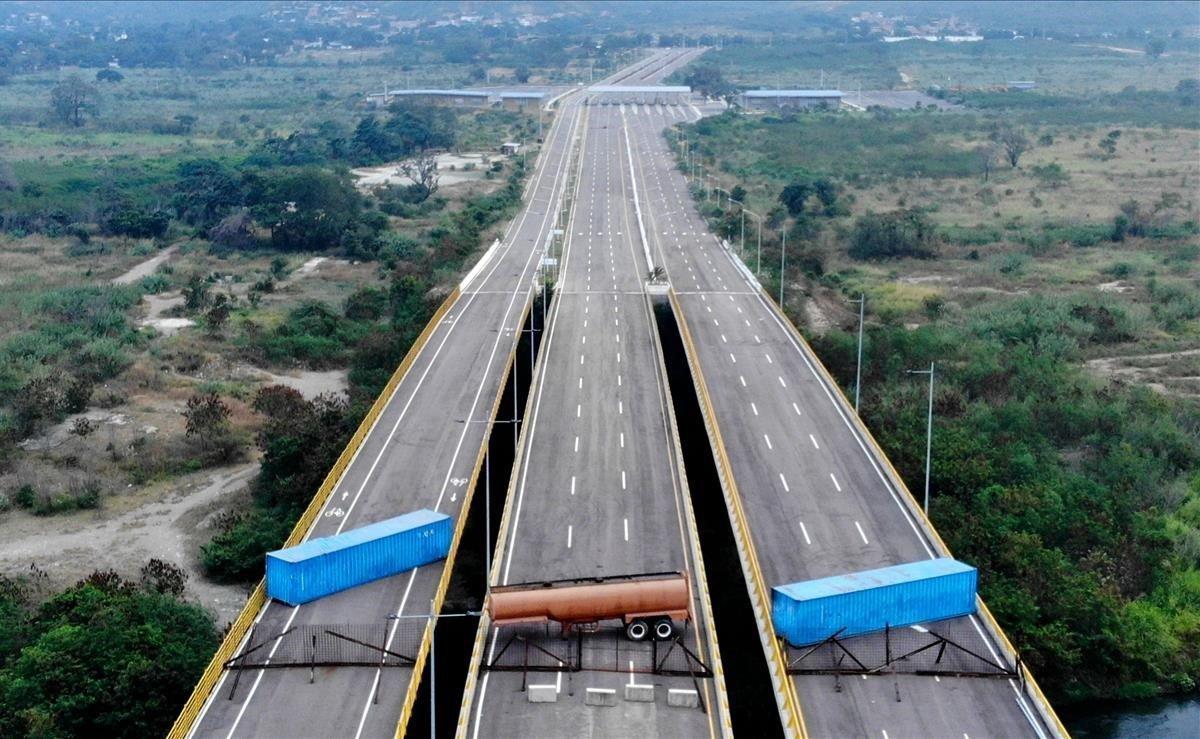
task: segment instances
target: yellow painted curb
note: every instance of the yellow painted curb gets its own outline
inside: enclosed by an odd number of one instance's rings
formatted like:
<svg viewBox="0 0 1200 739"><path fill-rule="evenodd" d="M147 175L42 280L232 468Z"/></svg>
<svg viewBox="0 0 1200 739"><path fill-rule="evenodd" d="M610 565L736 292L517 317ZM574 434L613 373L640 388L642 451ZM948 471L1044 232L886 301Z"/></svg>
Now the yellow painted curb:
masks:
<svg viewBox="0 0 1200 739"><path fill-rule="evenodd" d="M778 704L785 730L792 736L803 738L808 736L801 708L792 682L788 676L786 662L774 633L769 616L763 611L770 606L770 598L765 586L754 545L741 504L740 497L708 390L698 359L698 355L684 312L672 287L669 297L677 319L707 430L717 463L718 471L734 530L751 589L750 595L766 657L770 666Z"/></svg>

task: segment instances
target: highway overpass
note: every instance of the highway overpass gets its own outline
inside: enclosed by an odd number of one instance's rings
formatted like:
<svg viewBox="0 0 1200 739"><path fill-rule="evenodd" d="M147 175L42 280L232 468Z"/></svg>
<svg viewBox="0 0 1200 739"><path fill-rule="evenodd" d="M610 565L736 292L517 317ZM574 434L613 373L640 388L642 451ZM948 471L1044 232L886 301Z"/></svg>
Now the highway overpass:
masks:
<svg viewBox="0 0 1200 739"><path fill-rule="evenodd" d="M290 542L331 535L424 507L456 518L456 535L449 559L296 607L266 600L259 585L172 729L171 736L271 737L280 736L385 736L404 730L430 645L426 620L409 619L441 608L470 497L480 470L489 420L494 417L532 297L546 239L557 218L581 121L579 95L562 99L525 192L525 206L493 248L442 305L397 372L296 529ZM609 78L612 83L661 66L668 55L661 51ZM328 662L351 661L356 664L307 669L317 645L308 638L332 654ZM229 660L255 669L227 670L221 666ZM374 645L365 649L344 637ZM387 667L371 666L374 655ZM382 655L381 643L395 658Z"/></svg>
<svg viewBox="0 0 1200 739"><path fill-rule="evenodd" d="M958 671L994 674L995 678L913 674L909 666L893 663L870 675L831 676L823 664L807 670L803 651L785 650L773 639L770 617L771 586L949 554L902 482L812 351L747 269L705 226L662 132L689 111L660 106L626 106L621 115L632 142L651 253L667 269L673 288L673 300L722 484L785 726L792 732L819 736L930 737L1047 736L1066 733L1031 678L1016 662L1010 646L984 607L979 615L935 627L952 642ZM848 648L873 655L891 647L866 638ZM897 645L935 638L918 630L891 635Z"/></svg>
<svg viewBox="0 0 1200 739"><path fill-rule="evenodd" d="M603 624L599 632L563 637L557 626L494 626L482 620L460 720L459 734L475 737L562 736L729 736L731 728L711 609L652 308L644 286L651 264L642 244L632 191L632 162L626 133L609 111L593 107L587 115L578 198L569 221L565 254L513 477L491 582L497 584L681 570L691 573L694 617L679 645L627 642L618 626ZM534 663L548 671L526 673L525 643L535 645ZM588 705L598 690L607 693L612 705ZM699 704L669 705L672 695L697 699ZM658 669L655 648L667 669Z"/></svg>

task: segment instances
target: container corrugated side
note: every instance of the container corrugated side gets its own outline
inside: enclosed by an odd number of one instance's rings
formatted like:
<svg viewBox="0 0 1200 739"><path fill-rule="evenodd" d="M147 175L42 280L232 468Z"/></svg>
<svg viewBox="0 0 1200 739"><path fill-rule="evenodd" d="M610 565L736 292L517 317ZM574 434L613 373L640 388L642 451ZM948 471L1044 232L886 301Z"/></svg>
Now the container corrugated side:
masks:
<svg viewBox="0 0 1200 739"><path fill-rule="evenodd" d="M887 626L898 627L974 614L978 572L973 567L947 558L776 587L772 591L772 615L776 633L796 646L817 643L840 631L839 638L855 636L882 630Z"/></svg>
<svg viewBox="0 0 1200 739"><path fill-rule="evenodd" d="M333 593L396 574L445 558L449 551L453 530L451 516L423 510L386 520L339 535L311 540L295 547L268 553L266 560L267 594L271 597L292 605L299 605Z"/></svg>

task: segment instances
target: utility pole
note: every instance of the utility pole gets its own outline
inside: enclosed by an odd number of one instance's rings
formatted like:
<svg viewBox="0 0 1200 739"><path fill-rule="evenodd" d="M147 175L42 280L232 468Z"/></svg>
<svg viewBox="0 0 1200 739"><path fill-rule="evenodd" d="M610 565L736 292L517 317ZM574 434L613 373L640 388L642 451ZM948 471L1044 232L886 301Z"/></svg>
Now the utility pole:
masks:
<svg viewBox="0 0 1200 739"><path fill-rule="evenodd" d="M781 312L784 308L785 271L786 259L786 241L787 231L785 222L782 232L781 263L780 277L779 302Z"/></svg>
<svg viewBox="0 0 1200 739"><path fill-rule="evenodd" d="M850 300L849 302L858 303L860 307L856 372L855 394L854 405L856 415L859 411L861 380L863 337L863 328L865 309L865 294L860 294L860 298L856 300Z"/></svg>
<svg viewBox="0 0 1200 739"><path fill-rule="evenodd" d="M929 374L927 422L927 437L925 471L924 498L924 513L928 519L929 506L932 427L933 398L935 363L931 362L929 370L907 370L907 374Z"/></svg>

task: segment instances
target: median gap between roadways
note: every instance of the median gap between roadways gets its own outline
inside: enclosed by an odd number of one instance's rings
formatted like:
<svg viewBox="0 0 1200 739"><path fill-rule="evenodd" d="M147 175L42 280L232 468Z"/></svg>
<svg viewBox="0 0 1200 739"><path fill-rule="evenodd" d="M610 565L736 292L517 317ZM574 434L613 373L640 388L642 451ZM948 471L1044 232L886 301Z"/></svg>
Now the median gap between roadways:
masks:
<svg viewBox="0 0 1200 739"><path fill-rule="evenodd" d="M440 614L447 615L480 611L486 591L485 542L495 543L506 499L515 454L518 425L510 421L523 419L533 367L542 339L543 304L540 294L532 305L517 346L515 363L501 397L491 435L487 440L489 462L481 469L474 489L455 563ZM478 621L477 617L450 617L439 620L434 636L437 688L436 726L438 738L454 736ZM407 736L430 737L429 659L427 660L408 725ZM486 536L488 504L487 493L490 489L491 536ZM552 303L553 293L548 290L547 297ZM490 481L484 478L490 467Z"/></svg>
<svg viewBox="0 0 1200 739"><path fill-rule="evenodd" d="M755 736L764 739L783 736L773 690L720 482L676 317L669 303L658 301L655 306L655 316L663 352L706 573L735 736Z"/></svg>

